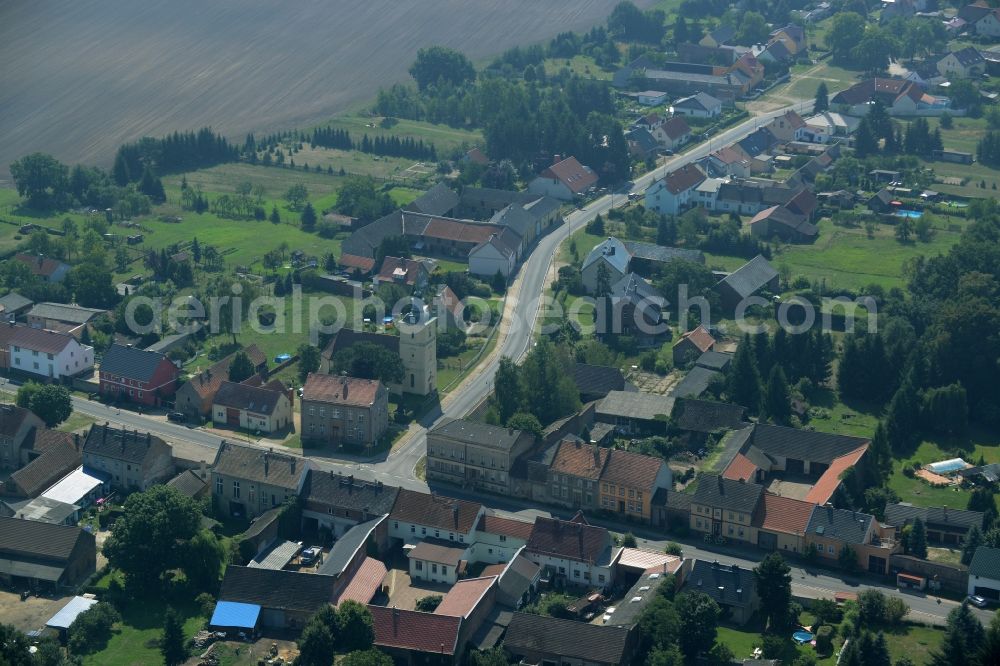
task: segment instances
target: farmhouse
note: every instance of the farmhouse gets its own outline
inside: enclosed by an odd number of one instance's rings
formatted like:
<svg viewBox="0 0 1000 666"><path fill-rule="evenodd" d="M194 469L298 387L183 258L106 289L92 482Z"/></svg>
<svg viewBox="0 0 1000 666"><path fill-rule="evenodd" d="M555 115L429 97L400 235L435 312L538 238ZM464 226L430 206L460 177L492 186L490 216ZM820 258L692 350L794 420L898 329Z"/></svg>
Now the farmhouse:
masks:
<svg viewBox="0 0 1000 666"><path fill-rule="evenodd" d="M2 404L0 408L0 469L17 469L29 461L31 443L37 439L36 432L45 429L44 423L39 417L29 410L12 404Z"/></svg>
<svg viewBox="0 0 1000 666"><path fill-rule="evenodd" d="M785 242L796 243L806 243L814 241L818 235L818 228L813 224L809 222L806 216L793 213L788 207L776 205L757 213L750 222L751 235L763 239L778 238Z"/></svg>
<svg viewBox="0 0 1000 666"><path fill-rule="evenodd" d="M426 283L429 276L428 270L423 262L390 256L386 256L383 261L378 273L373 280L377 287L380 283L397 284L413 288L423 287Z"/></svg>
<svg viewBox="0 0 1000 666"><path fill-rule="evenodd" d="M108 313L106 310L87 308L74 304L48 303L37 303L27 313L27 324L34 328L42 328L71 334L79 339L85 327L100 316Z"/></svg>
<svg viewBox="0 0 1000 666"><path fill-rule="evenodd" d="M763 256L759 255L736 271L725 277L717 283L716 288L720 295L724 307L731 311L735 309L749 297L762 291L776 293L779 289L779 274Z"/></svg>
<svg viewBox="0 0 1000 666"><path fill-rule="evenodd" d="M970 595L977 595L993 601L1000 601L1000 549L980 546L975 552L969 566L968 591Z"/></svg>
<svg viewBox="0 0 1000 666"><path fill-rule="evenodd" d="M760 607L760 600L757 594L754 570L736 565L725 565L718 562L709 562L705 560L695 560L686 580L685 590L705 593L715 601L723 611L728 619L739 625L745 625Z"/></svg>
<svg viewBox="0 0 1000 666"><path fill-rule="evenodd" d="M412 544L427 537L457 542L461 544L472 544L475 540L475 528L485 509L480 503L446 497L434 494L412 491L401 487L389 516L389 536L397 541Z"/></svg>
<svg viewBox="0 0 1000 666"><path fill-rule="evenodd" d="M688 116L698 118L713 118L722 114L722 102L709 94L702 92L676 100L672 105L672 110L674 114L682 116Z"/></svg>
<svg viewBox="0 0 1000 666"><path fill-rule="evenodd" d="M982 529L984 516L982 512L957 509L950 509L946 506L940 507L919 507L906 503L889 503L885 510L885 522L901 530L907 525L911 525L918 517L924 522L927 540L932 543L937 543L954 546L963 544L970 530L974 527Z"/></svg>
<svg viewBox="0 0 1000 666"><path fill-rule="evenodd" d="M0 577L9 587L15 580L28 582L33 585L42 584L48 587L73 587L87 580L96 570L96 540L92 533L77 527L30 520L2 517L0 521Z"/></svg>
<svg viewBox="0 0 1000 666"><path fill-rule="evenodd" d="M32 255L23 253L19 253L14 256L15 260L27 266L33 275L51 283L60 282L65 278L71 266L62 262L45 256L40 254L36 255Z"/></svg>
<svg viewBox="0 0 1000 666"><path fill-rule="evenodd" d="M557 156L555 162L543 171L528 184L528 191L539 195L548 196L563 201L570 201L575 197L581 195L598 183L598 176L591 168L583 165L573 156L562 159Z"/></svg>
<svg viewBox="0 0 1000 666"><path fill-rule="evenodd" d="M292 407L287 390L280 381L275 380L263 386L253 386L246 383L222 382L213 400L212 419L215 424L252 431L274 433L292 425Z"/></svg>
<svg viewBox="0 0 1000 666"><path fill-rule="evenodd" d="M700 325L698 327L681 335L672 347L672 355L674 367L682 367L692 360L699 357L703 354L712 350L716 342L714 338L704 326Z"/></svg>
<svg viewBox="0 0 1000 666"><path fill-rule="evenodd" d="M337 579L333 576L230 565L226 570L222 583L216 613L220 606L233 603L250 605L256 609L261 626L278 629L301 629L313 614L334 601L334 586ZM220 618L213 617L211 624L219 626Z"/></svg>
<svg viewBox="0 0 1000 666"><path fill-rule="evenodd" d="M100 385L100 394L112 400L124 400L150 406L157 406L174 395L180 370L165 354L136 348L129 345L113 344L104 355L99 369Z"/></svg>
<svg viewBox="0 0 1000 666"><path fill-rule="evenodd" d="M521 243L521 237L509 227L503 227L499 232L491 234L488 238L474 247L468 254L469 270L471 274L487 277L492 277L498 272L506 278L513 274L519 257L519 247Z"/></svg>
<svg viewBox="0 0 1000 666"><path fill-rule="evenodd" d="M621 549L614 546L610 534L606 529L589 525L583 517L579 511L571 521L541 517L537 517L523 554L545 571L544 577L550 580L559 579L569 583L607 589L614 581L615 565L621 553Z"/></svg>
<svg viewBox="0 0 1000 666"><path fill-rule="evenodd" d="M8 327L6 338L8 348L9 368L33 375L51 379L58 379L75 376L92 370L94 363L94 347L81 344L71 335L48 330L19 326Z"/></svg>
<svg viewBox="0 0 1000 666"><path fill-rule="evenodd" d="M639 634L630 628L619 626L604 626L582 622L514 612L504 640L504 648L525 664L591 664L595 666L614 666L631 663L638 648Z"/></svg>
<svg viewBox="0 0 1000 666"><path fill-rule="evenodd" d="M970 78L982 76L986 70L986 61L978 49L970 46L947 54L940 58L936 63L936 69L943 77Z"/></svg>
<svg viewBox="0 0 1000 666"><path fill-rule="evenodd" d="M112 485L117 488L129 490L144 490L173 476L174 469L171 446L161 439L148 433L115 428L106 423L92 425L83 444L83 462L85 467L108 474Z"/></svg>
<svg viewBox="0 0 1000 666"><path fill-rule="evenodd" d="M324 529L329 530L333 536L338 538L357 524L388 514L392 509L399 489L379 482L364 481L349 475L310 469L302 491L303 504L303 527L307 532L314 533ZM382 528L387 530L387 525L382 524Z"/></svg>
<svg viewBox="0 0 1000 666"><path fill-rule="evenodd" d="M613 425L620 432L627 434L662 434L665 428L665 420L672 411L674 397L631 391L611 391L596 406L595 417L597 421Z"/></svg>
<svg viewBox="0 0 1000 666"><path fill-rule="evenodd" d="M528 432L459 419L447 419L427 432L427 478L505 495L510 489L509 473L516 459L528 451L534 445L534 437Z"/></svg>
<svg viewBox="0 0 1000 666"><path fill-rule="evenodd" d="M191 416L208 416L211 412L212 403L216 393L223 382L229 381L229 371L237 351L188 379L177 391L175 398L175 409ZM256 372L260 374L267 374L267 360L264 354L254 343L241 350L250 358Z"/></svg>
<svg viewBox="0 0 1000 666"><path fill-rule="evenodd" d="M938 110L943 111L950 107L950 100L945 97L936 97L924 92L916 83L904 79L872 78L857 83L845 90L839 92L831 98L830 103L834 108L844 107L850 115L863 116L867 113L869 105L877 99L881 101L891 115L911 115L916 111Z"/></svg>
<svg viewBox="0 0 1000 666"><path fill-rule="evenodd" d="M664 214L677 215L688 207L692 192L707 176L696 164L689 164L667 174L664 178L656 181L646 190L644 204L648 208Z"/></svg>
<svg viewBox="0 0 1000 666"><path fill-rule="evenodd" d="M292 498L300 495L310 466L309 461L297 457L228 442L224 442L218 450L212 468L212 484L215 504L226 514L233 517L254 518Z"/></svg>

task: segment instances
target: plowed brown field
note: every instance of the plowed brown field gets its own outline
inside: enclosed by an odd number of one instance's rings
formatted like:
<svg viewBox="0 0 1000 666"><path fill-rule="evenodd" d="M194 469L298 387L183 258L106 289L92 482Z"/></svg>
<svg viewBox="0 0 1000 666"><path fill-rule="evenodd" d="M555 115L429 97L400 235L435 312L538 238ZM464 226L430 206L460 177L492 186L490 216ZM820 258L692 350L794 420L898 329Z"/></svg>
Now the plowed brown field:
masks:
<svg viewBox="0 0 1000 666"><path fill-rule="evenodd" d="M488 57L514 45L538 42L564 30L584 30L604 20L617 0L72 0L65 2L0 0L0 180L12 160L36 150L52 153L64 161L108 164L118 144L138 137L208 126L240 139L245 132L294 127L318 121L359 102L373 98L378 87L407 78L406 71L419 48L437 43L463 50L473 59Z"/></svg>

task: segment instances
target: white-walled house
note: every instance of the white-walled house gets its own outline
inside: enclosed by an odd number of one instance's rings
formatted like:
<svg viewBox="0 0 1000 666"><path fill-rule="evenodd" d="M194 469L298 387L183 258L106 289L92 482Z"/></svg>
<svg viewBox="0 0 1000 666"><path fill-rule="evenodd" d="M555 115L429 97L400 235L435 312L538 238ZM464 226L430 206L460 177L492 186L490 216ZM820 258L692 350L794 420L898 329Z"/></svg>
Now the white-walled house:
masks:
<svg viewBox="0 0 1000 666"><path fill-rule="evenodd" d="M976 550L969 566L968 589L968 594L981 596L990 601L1000 601L1000 549L981 546Z"/></svg>
<svg viewBox="0 0 1000 666"><path fill-rule="evenodd" d="M520 240L515 232L505 227L501 232L494 234L471 250L468 256L469 270L471 274L487 277L491 277L499 271L504 277L508 277L513 273L517 263L517 247Z"/></svg>
<svg viewBox="0 0 1000 666"><path fill-rule="evenodd" d="M469 550L469 559L473 562L484 562L495 564L510 561L522 547L526 545L533 528L533 523L520 521L489 514L484 514L478 523L475 538L475 542Z"/></svg>
<svg viewBox="0 0 1000 666"><path fill-rule="evenodd" d="M389 516L389 537L401 541L406 544L413 544L427 538L436 539L470 545L474 542L477 524L485 508L479 503L409 490L401 487Z"/></svg>
<svg viewBox="0 0 1000 666"><path fill-rule="evenodd" d="M39 376L55 379L74 376L93 369L94 365L94 351L93 347L82 344L71 335L43 329L19 326L8 336L9 354L9 367Z"/></svg>
<svg viewBox="0 0 1000 666"><path fill-rule="evenodd" d="M664 178L656 181L646 190L644 204L646 208L665 214L676 215L689 206L691 195L697 185L707 178L705 174L696 164L689 164L667 174Z"/></svg>
<svg viewBox="0 0 1000 666"><path fill-rule="evenodd" d="M281 382L273 382L276 386L253 386L226 381L222 383L213 400L212 419L215 424L255 431L272 433L291 426L292 422L292 411L291 402L285 391L277 389Z"/></svg>
<svg viewBox="0 0 1000 666"><path fill-rule="evenodd" d="M614 569L622 549L613 545L610 535L606 529L587 524L580 513L570 521L540 517L536 519L532 532L523 552L526 557L546 571L550 578L561 578L565 581L584 586L605 589L611 586L614 580Z"/></svg>

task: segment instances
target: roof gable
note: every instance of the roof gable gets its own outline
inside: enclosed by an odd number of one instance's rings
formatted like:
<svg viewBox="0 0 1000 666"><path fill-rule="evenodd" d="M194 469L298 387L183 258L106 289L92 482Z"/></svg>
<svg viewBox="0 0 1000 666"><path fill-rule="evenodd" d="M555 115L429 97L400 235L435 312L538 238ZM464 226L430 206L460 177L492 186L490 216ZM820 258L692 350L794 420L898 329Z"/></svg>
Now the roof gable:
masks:
<svg viewBox="0 0 1000 666"><path fill-rule="evenodd" d="M482 507L480 503L440 496L435 494L419 492L401 488L389 516L392 520L405 522L467 534L474 528Z"/></svg>
<svg viewBox="0 0 1000 666"><path fill-rule="evenodd" d="M220 600L260 605L265 608L310 612L318 612L324 605L333 602L335 577L318 574L230 565L226 570L219 595Z"/></svg>
<svg viewBox="0 0 1000 666"><path fill-rule="evenodd" d="M575 194L580 194L592 186L598 181L598 177L590 168L583 165L574 157L570 156L552 165L542 172L541 176L557 180Z"/></svg>
<svg viewBox="0 0 1000 666"><path fill-rule="evenodd" d="M86 437L83 448L84 454L121 460L142 465L147 459L156 456L162 455L171 456L171 448L164 440L148 432L142 433L136 430L118 429L106 423L92 425Z"/></svg>
<svg viewBox="0 0 1000 666"><path fill-rule="evenodd" d="M213 467L213 473L228 477L253 481L294 491L298 490L303 476L309 470L309 461L291 455L225 442L218 450Z"/></svg>

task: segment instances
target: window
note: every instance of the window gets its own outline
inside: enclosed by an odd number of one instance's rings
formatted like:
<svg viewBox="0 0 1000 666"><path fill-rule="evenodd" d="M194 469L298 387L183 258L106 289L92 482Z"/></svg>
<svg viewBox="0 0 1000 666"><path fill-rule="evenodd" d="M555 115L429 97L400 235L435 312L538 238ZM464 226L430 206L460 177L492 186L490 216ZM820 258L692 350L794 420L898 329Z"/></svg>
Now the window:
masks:
<svg viewBox="0 0 1000 666"><path fill-rule="evenodd" d="M423 569L423 562L419 560L415 560L415 570L420 571L424 570Z"/></svg>
<svg viewBox="0 0 1000 666"><path fill-rule="evenodd" d="M221 477L216 478L216 492L219 496L223 494L223 481Z"/></svg>
<svg viewBox="0 0 1000 666"><path fill-rule="evenodd" d="M604 574L599 574L598 577L598 579L600 583L604 583L606 579Z"/></svg>
<svg viewBox="0 0 1000 666"><path fill-rule="evenodd" d="M411 533L415 533L416 529L414 525L411 525L410 528Z"/></svg>
<svg viewBox="0 0 1000 666"><path fill-rule="evenodd" d="M251 486L249 490L248 491L248 502L252 504L255 500L255 492L253 487Z"/></svg>
<svg viewBox="0 0 1000 666"><path fill-rule="evenodd" d="M580 578L580 572L577 568L577 570L574 570L574 578Z"/></svg>
<svg viewBox="0 0 1000 666"><path fill-rule="evenodd" d="M635 499L635 490L633 489L629 489L629 498Z"/></svg>
<svg viewBox="0 0 1000 666"><path fill-rule="evenodd" d="M623 487L619 487L619 491L618 493L620 497L624 497L625 495L625 488Z"/></svg>
<svg viewBox="0 0 1000 666"><path fill-rule="evenodd" d="M240 482L234 479L233 484L233 489L232 494L234 499L240 499Z"/></svg>
<svg viewBox="0 0 1000 666"><path fill-rule="evenodd" d="M432 573L436 574L438 571L438 567L436 563L432 563L431 565L431 569Z"/></svg>
<svg viewBox="0 0 1000 666"><path fill-rule="evenodd" d="M427 532L426 527L422 527L421 530L422 535L426 536Z"/></svg>
<svg viewBox="0 0 1000 666"><path fill-rule="evenodd" d="M442 565L441 569L443 575L447 575L448 573L448 571L447 566L443 565Z"/></svg>
<svg viewBox="0 0 1000 666"><path fill-rule="evenodd" d="M399 528L399 524L398 522L394 522L394 529L398 529Z"/></svg>
<svg viewBox="0 0 1000 666"><path fill-rule="evenodd" d="M834 554L835 553L835 549L833 545L828 545L828 551L830 554Z"/></svg>
<svg viewBox="0 0 1000 666"><path fill-rule="evenodd" d="M440 538L440 532L439 530L435 530L434 536L436 537L434 538Z"/></svg>
<svg viewBox="0 0 1000 666"><path fill-rule="evenodd" d="M507 537L505 536L507 535L499 535L499 538L500 542L505 542Z"/></svg>

